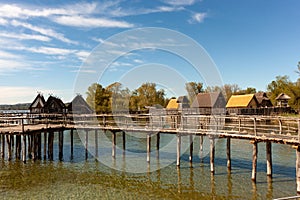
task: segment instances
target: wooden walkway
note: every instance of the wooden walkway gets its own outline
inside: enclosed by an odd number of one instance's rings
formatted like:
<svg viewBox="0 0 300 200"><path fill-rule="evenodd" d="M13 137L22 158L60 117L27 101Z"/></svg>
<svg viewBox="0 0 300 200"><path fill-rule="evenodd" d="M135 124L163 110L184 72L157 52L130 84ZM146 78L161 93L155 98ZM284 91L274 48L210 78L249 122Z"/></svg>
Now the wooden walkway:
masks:
<svg viewBox="0 0 300 200"><path fill-rule="evenodd" d="M7 152L9 161L12 157L11 148L11 144L15 139L16 147L16 158L20 159L22 154L22 160L26 163L26 141L28 146L27 152L29 157L35 159L40 159L42 156L42 132L44 135L44 143L43 152L44 160L47 155L49 159L53 159L53 143L54 133L58 133L59 141L59 158L62 158L63 140L63 130L71 130L71 153L73 153L73 129L84 130L88 136L89 131L94 130L110 131L112 134L112 157L116 157L116 133L123 133L123 148L125 151L125 138L126 132L135 132L146 135L147 141L147 162L150 162L151 142L151 136L156 135L157 140L155 144L159 150L160 134L175 134L177 137L177 152L177 159L176 164L180 167L181 145L181 138L187 135L190 139L190 162L192 162L193 156L194 141L193 136L199 136L200 142L200 149L203 150L203 137L206 136L210 139L210 171L214 174L215 138L225 138L227 141L226 149L227 161L227 166L230 171L231 167L231 139L240 139L249 140L253 146L252 169L251 179L256 182L257 155L259 142L266 142L266 152L267 176L272 177L272 143L277 143L289 145L296 149L297 160L296 161L296 170L297 192L300 192L300 118L294 118L254 116L222 116L218 115L214 116L194 115L134 115L78 115L74 116L60 115L27 115L9 116L0 116L1 155L4 159L5 149L5 142L7 145Z"/></svg>

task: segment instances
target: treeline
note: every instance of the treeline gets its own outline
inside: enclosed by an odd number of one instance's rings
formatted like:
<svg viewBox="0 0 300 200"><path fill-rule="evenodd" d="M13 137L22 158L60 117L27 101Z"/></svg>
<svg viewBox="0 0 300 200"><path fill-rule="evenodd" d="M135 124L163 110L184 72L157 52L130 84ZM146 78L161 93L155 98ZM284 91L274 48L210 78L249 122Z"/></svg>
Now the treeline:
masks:
<svg viewBox="0 0 300 200"><path fill-rule="evenodd" d="M125 110L130 112L145 111L151 106L159 107L161 108L166 106L170 99L166 97L166 92L162 89L158 89L156 83L144 83L138 88L133 91L123 87L120 83L116 82L106 87L104 87L98 83L93 83L88 89L86 102L98 113L110 113L116 111ZM289 104L294 110L299 110L300 104L300 78L295 82L291 81L288 76L277 76L275 80L268 84L266 91L257 91L256 88L250 87L243 89L236 84L225 84L224 86L204 87L203 83L199 82L188 82L185 86L188 98L191 104L198 93L209 92L213 92L222 91L227 101L232 95L253 94L257 92L266 92L268 97L271 99L272 103L276 106L276 97L281 93L285 93L291 97ZM300 76L300 65L298 65L298 72ZM170 97L174 99L178 97Z"/></svg>
<svg viewBox="0 0 300 200"><path fill-rule="evenodd" d="M0 110L28 110L28 109L30 105L30 103L21 103L23 104L8 105L0 105Z"/></svg>

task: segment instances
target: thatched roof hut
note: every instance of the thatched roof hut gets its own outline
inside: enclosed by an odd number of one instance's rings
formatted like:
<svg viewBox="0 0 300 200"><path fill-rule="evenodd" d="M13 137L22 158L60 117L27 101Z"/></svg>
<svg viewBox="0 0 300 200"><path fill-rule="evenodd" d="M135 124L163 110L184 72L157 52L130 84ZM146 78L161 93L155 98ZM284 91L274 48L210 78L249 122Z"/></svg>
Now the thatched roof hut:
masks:
<svg viewBox="0 0 300 200"><path fill-rule="evenodd" d="M81 95L77 95L72 101L72 102L68 104L67 108L67 112L69 113L78 114L92 114L93 112L93 111L87 103L83 98Z"/></svg>
<svg viewBox="0 0 300 200"><path fill-rule="evenodd" d="M66 109L65 105L62 101L62 100L58 98L53 96L49 96L45 104L44 109L45 113L65 113L65 109Z"/></svg>
<svg viewBox="0 0 300 200"><path fill-rule="evenodd" d="M227 108L257 108L258 106L258 102L254 94L246 94L244 95L232 95L228 101L226 107Z"/></svg>
<svg viewBox="0 0 300 200"><path fill-rule="evenodd" d="M290 106L288 104L288 102L291 98L291 97L284 93L279 94L276 98L277 104L277 106L282 107L286 107Z"/></svg>
<svg viewBox="0 0 300 200"><path fill-rule="evenodd" d="M264 92L257 92L259 93L255 93L255 96L258 102L258 107L262 108L269 107L273 107L273 105L271 101L268 97L266 93Z"/></svg>
<svg viewBox="0 0 300 200"><path fill-rule="evenodd" d="M222 93L220 92L212 92L210 93L201 93L197 94L197 95L191 106L192 108L197 109L199 114L213 114L211 113L217 114L221 114L225 113L225 109L226 101Z"/></svg>
<svg viewBox="0 0 300 200"><path fill-rule="evenodd" d="M42 113L44 112L44 108L45 104L46 103L44 98L42 94L39 93L29 107L30 113Z"/></svg>

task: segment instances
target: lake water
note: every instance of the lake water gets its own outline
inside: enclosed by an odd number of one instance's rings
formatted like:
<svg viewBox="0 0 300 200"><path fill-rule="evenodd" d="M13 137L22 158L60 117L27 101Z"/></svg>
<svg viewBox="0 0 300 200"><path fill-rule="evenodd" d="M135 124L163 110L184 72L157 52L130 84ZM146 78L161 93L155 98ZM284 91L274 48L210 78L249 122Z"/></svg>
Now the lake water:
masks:
<svg viewBox="0 0 300 200"><path fill-rule="evenodd" d="M269 199L296 195L295 168L295 150L288 145L272 144L273 162L273 179L268 179L266 175L265 143L258 143L258 172L256 185L251 181L252 155L252 145L246 140L231 140L232 171L228 173L226 165L226 139L220 139L216 140L215 174L211 175L209 162L208 145L204 145L204 151L201 156L198 137L195 138L193 163L191 167L188 158L188 151L181 156L181 165L178 169L175 162L176 154L176 145L172 153L167 147L174 136L170 135L161 135L161 150L158 154L155 148L155 137L153 137L151 159L149 166L144 155L146 151L146 139L130 135L126 135L126 148L128 152L124 155L121 150L117 149L116 159L111 158L111 149L101 146L103 135L99 134L99 161L93 157L93 145L90 145L91 153L86 161L85 156L85 148L78 134L74 133L74 153L72 159L70 153L70 142L69 131L64 131L64 154L63 161L58 161L58 153L57 134L55 138L54 161L43 160L34 162L29 160L25 164L20 161L14 161L1 160L0 165L0 192L1 198L8 199ZM117 133L117 143L122 148L122 136ZM89 136L89 142L93 142L92 137ZM102 133L109 137L110 133ZM136 169L139 173L131 173ZM144 168L144 172L138 171ZM130 152L136 153L131 156ZM138 155L136 159L133 155ZM183 143L187 142L183 139ZM121 171L126 170L131 172Z"/></svg>

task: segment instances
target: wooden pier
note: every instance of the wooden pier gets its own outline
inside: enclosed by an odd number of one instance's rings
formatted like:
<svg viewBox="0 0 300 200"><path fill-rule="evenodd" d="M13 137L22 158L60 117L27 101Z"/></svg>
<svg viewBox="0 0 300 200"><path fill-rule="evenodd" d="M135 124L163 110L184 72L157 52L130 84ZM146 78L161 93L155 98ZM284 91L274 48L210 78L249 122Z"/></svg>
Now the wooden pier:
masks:
<svg viewBox="0 0 300 200"><path fill-rule="evenodd" d="M193 162L194 137L199 137L200 143L199 151L203 151L203 137L208 137L210 142L210 169L211 173L215 173L214 159L215 157L215 139L220 138L225 138L227 143L226 147L227 167L230 172L231 168L231 139L238 139L249 140L253 147L252 162L252 171L251 178L255 183L257 171L258 143L263 142L266 144L266 162L267 168L266 175L272 178L272 143L278 143L292 146L296 151L296 173L297 191L300 195L300 118L292 118L264 116L233 116L211 115L198 115L194 114L182 115L104 115L41 115L21 114L17 116L13 115L0 116L0 126L1 158L9 160L13 158L26 162L29 159L54 159L53 150L54 136L58 135L58 142L59 160L63 159L64 130L70 130L71 148L71 157L73 157L73 129L85 131L85 143L86 151L85 156L88 157L88 139L90 130L95 132L95 146L98 150L98 140L97 131L99 130L111 132L112 142L112 156L114 159L117 155L116 146L116 134L121 132L123 142L122 147L124 151L126 147L126 132L136 132L145 136L147 143L147 156L144 161L150 163L151 143L152 136L156 134L156 146L158 151L160 146L160 134L174 134L177 138L177 148L173 150L177 152L177 158L176 163L179 168L180 164L180 159L182 148L182 137L188 136L190 144L189 149L189 161ZM15 156L12 155L12 148L14 148ZM99 156L96 150L95 158Z"/></svg>

